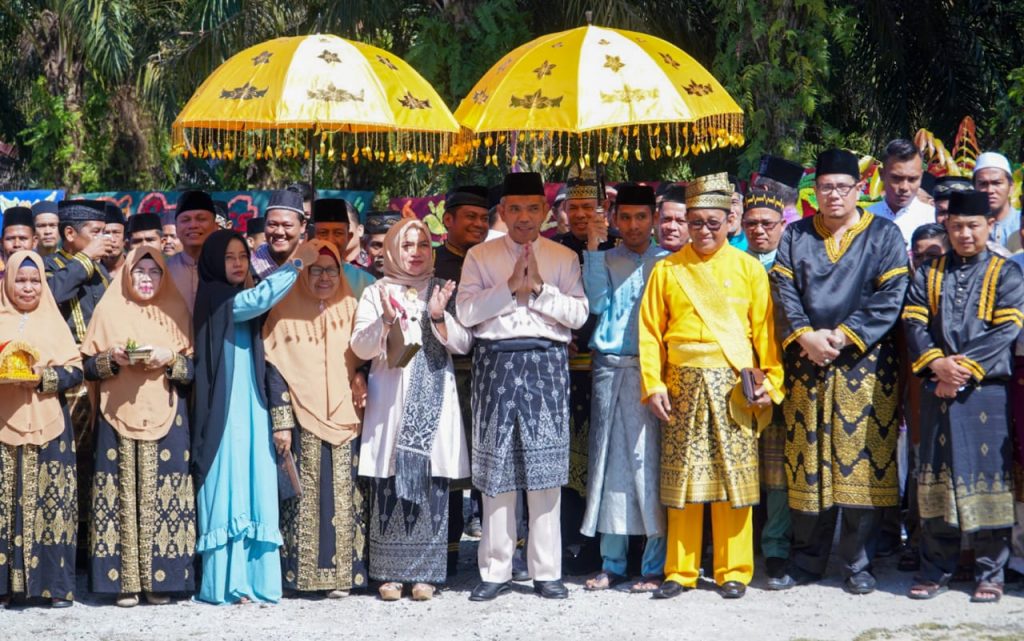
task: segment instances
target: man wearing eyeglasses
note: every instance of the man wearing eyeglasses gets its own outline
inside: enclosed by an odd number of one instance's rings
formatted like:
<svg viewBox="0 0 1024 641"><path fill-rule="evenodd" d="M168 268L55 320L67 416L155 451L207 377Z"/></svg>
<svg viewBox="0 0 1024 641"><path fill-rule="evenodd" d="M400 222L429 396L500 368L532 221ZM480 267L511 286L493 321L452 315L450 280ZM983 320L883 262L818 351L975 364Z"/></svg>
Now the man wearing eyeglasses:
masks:
<svg viewBox="0 0 1024 641"><path fill-rule="evenodd" d="M766 561L768 580L765 588L771 590L783 590L793 586L793 580L786 572L790 548L791 528L784 468L786 429L780 412L775 412L771 423L759 437L759 456L762 488L765 494L767 517L761 532L761 548ZM785 203L777 191L755 187L744 198L744 209L741 224L748 241L747 252L758 260L766 270L770 270L774 264L780 240L785 227Z"/></svg>
<svg viewBox="0 0 1024 641"><path fill-rule="evenodd" d="M843 507L839 545L846 590L856 594L867 594L876 588L870 565L880 523L879 509L898 505L898 478L895 454L898 432L899 356L892 331L899 317L908 283L908 256L903 234L894 223L857 208L857 197L863 186L856 156L844 150L828 150L817 157L815 190L820 212L789 225L783 234L771 275L784 354L787 394L782 408L787 427L786 469L793 533L790 574L797 584L820 580L826 569L839 507Z"/></svg>
<svg viewBox="0 0 1024 641"><path fill-rule="evenodd" d="M768 276L757 260L728 244L732 187L725 173L692 180L685 190L690 243L655 264L641 303L639 333L642 398L662 422L660 499L668 509L666 545L665 580L653 596L666 600L696 587L701 565L704 504L710 503L715 554L714 577L723 598L741 598L753 574L752 506L759 502L757 437L770 421L772 404L781 402L783 375L775 329Z"/></svg>

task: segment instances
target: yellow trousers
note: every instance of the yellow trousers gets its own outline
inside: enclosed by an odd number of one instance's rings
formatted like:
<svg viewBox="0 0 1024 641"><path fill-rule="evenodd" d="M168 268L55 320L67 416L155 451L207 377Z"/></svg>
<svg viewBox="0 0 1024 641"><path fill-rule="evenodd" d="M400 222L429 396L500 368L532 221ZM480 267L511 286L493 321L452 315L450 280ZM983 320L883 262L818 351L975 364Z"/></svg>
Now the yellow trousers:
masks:
<svg viewBox="0 0 1024 641"><path fill-rule="evenodd" d="M752 507L734 508L727 502L716 502L710 504L714 545L714 579L719 586L729 581L738 581L746 586L752 578L754 565ZM701 563L704 504L686 504L684 509L668 508L668 521L665 578L690 588L696 587Z"/></svg>

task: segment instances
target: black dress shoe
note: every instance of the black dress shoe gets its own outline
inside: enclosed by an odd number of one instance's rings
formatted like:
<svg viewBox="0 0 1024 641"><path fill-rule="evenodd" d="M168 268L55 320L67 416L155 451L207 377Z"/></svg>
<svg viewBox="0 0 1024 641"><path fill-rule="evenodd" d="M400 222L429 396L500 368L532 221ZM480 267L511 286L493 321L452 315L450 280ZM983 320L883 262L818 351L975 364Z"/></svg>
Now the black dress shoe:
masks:
<svg viewBox="0 0 1024 641"><path fill-rule="evenodd" d="M738 581L728 581L720 586L720 592L723 598L730 599L738 599L744 597L746 590L746 585Z"/></svg>
<svg viewBox="0 0 1024 641"><path fill-rule="evenodd" d="M468 600L478 602L487 601L491 601L501 594L510 590L508 582L499 583L482 581L472 590Z"/></svg>
<svg viewBox="0 0 1024 641"><path fill-rule="evenodd" d="M797 585L796 580L788 574L785 574L781 577L770 577L767 581L765 588L766 590L777 591L788 590Z"/></svg>
<svg viewBox="0 0 1024 641"><path fill-rule="evenodd" d="M667 599L675 597L690 589L677 582L667 580L662 583L660 587L652 593L652 598L657 599Z"/></svg>
<svg viewBox="0 0 1024 641"><path fill-rule="evenodd" d="M566 599L569 595L568 591L561 579L546 581L534 580L534 592L544 598L551 599Z"/></svg>
<svg viewBox="0 0 1024 641"><path fill-rule="evenodd" d="M812 573L805 571L798 567L794 566L790 568L789 574L797 586L803 586L818 582L823 578L822 575Z"/></svg>
<svg viewBox="0 0 1024 641"><path fill-rule="evenodd" d="M868 594L874 591L876 586L876 581L869 571L861 571L847 578L844 584L844 589L851 594L863 595Z"/></svg>

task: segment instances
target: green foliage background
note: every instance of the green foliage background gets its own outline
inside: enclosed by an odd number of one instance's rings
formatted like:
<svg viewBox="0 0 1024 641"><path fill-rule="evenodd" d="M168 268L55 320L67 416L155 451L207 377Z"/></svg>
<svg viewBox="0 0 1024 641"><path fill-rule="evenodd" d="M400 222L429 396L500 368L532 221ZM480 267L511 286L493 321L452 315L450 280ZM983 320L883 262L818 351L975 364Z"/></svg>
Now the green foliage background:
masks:
<svg viewBox="0 0 1024 641"><path fill-rule="evenodd" d="M747 173L764 151L810 163L818 150L835 144L874 154L890 139L926 127L951 145L959 121L968 114L977 120L982 146L1002 150L1018 161L1024 155L1024 0L756 0L591 0L347 0L0 0L0 64L10 72L0 75L0 140L18 144L19 158L2 166L0 188L63 187L71 191L165 188L192 185L230 189L279 186L308 176L308 167L299 160L212 162L170 156L169 123L200 82L232 53L269 38L319 32L368 41L405 58L429 80L453 110L475 82L502 54L538 35L585 24L585 12L591 11L594 24L645 31L677 44L714 72L745 110L747 146L688 159L633 162L609 167L610 178L678 178L712 169ZM434 168L329 162L318 166L318 185L376 190L381 197L435 192L462 181L497 182L500 173L492 167Z"/></svg>

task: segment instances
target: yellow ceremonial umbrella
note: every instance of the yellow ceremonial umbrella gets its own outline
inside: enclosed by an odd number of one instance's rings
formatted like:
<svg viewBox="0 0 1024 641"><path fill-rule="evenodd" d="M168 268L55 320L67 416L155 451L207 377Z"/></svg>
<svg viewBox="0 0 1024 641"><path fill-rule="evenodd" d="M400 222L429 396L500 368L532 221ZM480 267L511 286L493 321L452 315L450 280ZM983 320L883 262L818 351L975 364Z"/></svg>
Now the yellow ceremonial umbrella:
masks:
<svg viewBox="0 0 1024 641"><path fill-rule="evenodd" d="M590 164L591 143L597 143L598 162L604 163L624 155L640 159L644 153L654 158L695 154L725 145L743 145L743 111L719 82L689 55L667 41L643 33L589 26L542 36L504 55L476 84L454 113L459 122L476 136L470 145L458 144L456 152L467 160L481 144L487 149L487 163L497 163L494 146L508 140L512 157L558 165L579 161L583 165Z"/></svg>
<svg viewBox="0 0 1024 641"><path fill-rule="evenodd" d="M276 157L310 153L305 143L310 131L321 139L314 149L333 158L336 145L342 158L433 162L441 159L460 127L433 87L406 62L383 49L331 35L314 35L277 38L248 48L227 60L202 83L172 124L175 148L179 153L231 159L235 156Z"/></svg>

